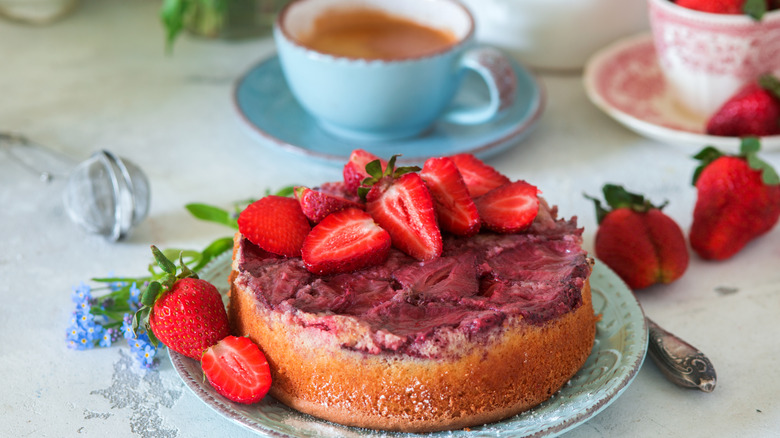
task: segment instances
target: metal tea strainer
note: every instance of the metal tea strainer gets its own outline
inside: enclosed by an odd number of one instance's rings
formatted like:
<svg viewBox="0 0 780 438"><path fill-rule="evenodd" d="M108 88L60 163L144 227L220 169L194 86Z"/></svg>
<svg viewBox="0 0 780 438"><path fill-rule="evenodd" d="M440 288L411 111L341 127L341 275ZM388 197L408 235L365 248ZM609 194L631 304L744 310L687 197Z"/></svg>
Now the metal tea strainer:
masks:
<svg viewBox="0 0 780 438"><path fill-rule="evenodd" d="M124 238L148 215L150 200L150 187L147 177L135 164L106 150L100 150L68 172L63 198L66 211L73 221L89 232L103 235L114 241ZM40 165L21 158L15 151L35 149L52 157L58 153L19 135L0 132L0 144L10 157L28 170L38 173L42 181L49 182L56 176L50 171L40 170ZM56 156L61 161L71 161L71 166L75 161L63 156Z"/></svg>

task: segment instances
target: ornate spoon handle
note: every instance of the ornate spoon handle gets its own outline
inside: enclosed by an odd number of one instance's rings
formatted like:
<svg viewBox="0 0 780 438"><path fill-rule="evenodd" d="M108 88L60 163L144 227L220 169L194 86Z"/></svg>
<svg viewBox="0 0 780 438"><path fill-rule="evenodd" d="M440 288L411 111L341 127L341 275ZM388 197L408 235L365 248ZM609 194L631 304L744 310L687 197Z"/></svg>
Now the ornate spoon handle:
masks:
<svg viewBox="0 0 780 438"><path fill-rule="evenodd" d="M651 320L646 318L649 330L649 353L652 359L669 380L676 384L684 387L697 388L706 392L712 392L716 385L716 372L710 360L699 350L672 334L666 331Z"/></svg>

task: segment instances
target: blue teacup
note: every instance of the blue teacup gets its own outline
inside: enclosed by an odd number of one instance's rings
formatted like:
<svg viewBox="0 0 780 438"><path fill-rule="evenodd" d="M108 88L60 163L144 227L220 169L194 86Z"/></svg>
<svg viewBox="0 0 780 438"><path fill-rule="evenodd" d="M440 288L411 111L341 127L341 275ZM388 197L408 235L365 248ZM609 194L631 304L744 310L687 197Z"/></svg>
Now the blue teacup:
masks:
<svg viewBox="0 0 780 438"><path fill-rule="evenodd" d="M282 69L292 93L307 112L327 131L344 138L365 141L383 141L401 139L419 135L438 120L461 124L478 124L490 121L511 104L515 96L516 78L510 61L496 49L476 46L474 39L474 19L466 7L454 0L297 0L287 5L278 16L273 30ZM327 52L309 46L318 39L317 29L361 15L352 12L366 11L413 23L450 36L452 42L429 53L394 56L365 56ZM450 105L467 71L473 71L484 79L491 98L487 104L456 108ZM402 41L400 36L390 41ZM374 26L367 21L361 25Z"/></svg>

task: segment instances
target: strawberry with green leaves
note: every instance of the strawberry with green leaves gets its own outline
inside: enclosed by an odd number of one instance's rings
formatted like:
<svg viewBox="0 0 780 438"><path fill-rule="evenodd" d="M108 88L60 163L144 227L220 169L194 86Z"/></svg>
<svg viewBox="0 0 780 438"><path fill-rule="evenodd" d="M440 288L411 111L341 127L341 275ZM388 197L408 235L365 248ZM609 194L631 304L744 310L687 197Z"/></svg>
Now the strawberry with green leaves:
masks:
<svg viewBox="0 0 780 438"><path fill-rule="evenodd" d="M152 281L144 291L141 298L142 306L135 315L133 322L133 328L136 333L140 325L144 325L153 345L157 345L158 340L171 349L193 359L200 360L204 351L229 334L227 314L218 290L210 283L197 277L196 273L190 270L180 259L181 271L177 276L176 267L157 247L151 246L155 260L165 274L159 281Z"/></svg>
<svg viewBox="0 0 780 438"><path fill-rule="evenodd" d="M749 83L723 104L709 119L706 126L706 132L711 135L740 137L755 136L767 136L780 134L780 79L770 74L762 75L757 81Z"/></svg>
<svg viewBox="0 0 780 438"><path fill-rule="evenodd" d="M381 160L375 160L366 164L366 171L371 177L365 180L359 192L366 201L366 210L377 223L390 234L393 246L420 261L427 261L440 257L443 247L441 232L437 223L433 200L422 178L416 171L421 170L417 167L394 167L397 156L393 156L383 170Z"/></svg>
<svg viewBox="0 0 780 438"><path fill-rule="evenodd" d="M343 179L346 189L349 193L356 194L363 181L371 176L366 171L366 165L370 162L377 160L380 162L382 169L386 169L387 161L381 159L375 155L362 149L356 149L351 152L348 160L343 169Z"/></svg>
<svg viewBox="0 0 780 438"><path fill-rule="evenodd" d="M607 184L602 189L607 204L611 209L604 208L599 200L589 197L595 204L599 227L596 234L594 248L596 256L616 273L631 289L641 289L659 283L670 283L681 277L687 269L689 257L684 235L679 225L661 210L666 205L654 206L641 195L626 191L622 186Z"/></svg>
<svg viewBox="0 0 780 438"><path fill-rule="evenodd" d="M726 155L712 147L705 148L694 157L702 162L694 174L693 183L698 191L689 238L692 247L703 259L722 260L732 257L751 241L772 229L777 223L780 216L780 178L772 167L757 156L761 142L755 138L746 138L742 140L740 153L736 155Z"/></svg>
<svg viewBox="0 0 780 438"><path fill-rule="evenodd" d="M765 0L676 0L676 4L683 7L704 12L720 14L745 14L750 16L756 20L760 20L769 8L774 8L773 1Z"/></svg>
<svg viewBox="0 0 780 438"><path fill-rule="evenodd" d="M272 385L272 379L269 365L263 352L247 337L228 336L206 350L202 356L201 364L205 377L218 393L235 402L246 404L250 404L258 402L266 395Z"/></svg>

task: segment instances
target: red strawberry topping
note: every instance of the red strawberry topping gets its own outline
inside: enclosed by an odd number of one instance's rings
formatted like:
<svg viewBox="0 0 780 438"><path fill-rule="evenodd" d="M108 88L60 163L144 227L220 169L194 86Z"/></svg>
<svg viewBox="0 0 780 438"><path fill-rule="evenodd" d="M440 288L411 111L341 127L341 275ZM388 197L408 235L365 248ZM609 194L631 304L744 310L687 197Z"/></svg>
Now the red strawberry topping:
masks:
<svg viewBox="0 0 780 438"><path fill-rule="evenodd" d="M375 155L362 149L356 149L351 152L349 160L345 165L343 169L343 177L347 192L355 194L362 181L370 176L366 169L366 165L372 161L379 160L383 170L387 167L387 162L379 158Z"/></svg>
<svg viewBox="0 0 780 438"><path fill-rule="evenodd" d="M391 244L391 238L387 231L379 227L368 213L356 208L350 208L333 213L328 216L312 229L303 244L302 257L306 268L311 272L322 275L349 272L384 262L388 255Z"/></svg>
<svg viewBox="0 0 780 438"><path fill-rule="evenodd" d="M258 402L266 395L271 386L272 380L269 365L263 352L247 337L228 336L206 350L201 359L202 368L207 380L218 393L235 402L246 404L250 404Z"/></svg>
<svg viewBox="0 0 780 438"><path fill-rule="evenodd" d="M457 167L462 176L471 196L475 198L484 194L493 189L511 182L509 178L505 176L473 155L464 153L456 155L450 157Z"/></svg>
<svg viewBox="0 0 780 438"><path fill-rule="evenodd" d="M307 187L299 186L294 189L295 196L298 201L305 216L313 223L318 223L331 213L349 208L353 208L364 209L363 205L335 195L328 194L318 190L313 190Z"/></svg>
<svg viewBox="0 0 780 438"><path fill-rule="evenodd" d="M271 253L288 257L301 256L301 250L304 240L311 229L308 219L304 214L299 203L296 199L273 195L269 195L251 204L239 215L238 220L239 231L249 240L263 249Z"/></svg>
<svg viewBox="0 0 780 438"><path fill-rule="evenodd" d="M689 261L689 256L683 232L676 222L662 212L663 205L657 207L645 200L643 196L626 191L623 187L609 184L602 188L608 204L613 210L603 209L599 201L594 199L599 223L594 248L597 257L618 274L631 289L641 289L657 283L669 283L681 277L687 268Z"/></svg>
<svg viewBox="0 0 780 438"><path fill-rule="evenodd" d="M780 80L771 75L764 75L758 81L749 83L719 108L707 122L706 130L708 134L722 136L733 136L738 137L780 135Z"/></svg>
<svg viewBox="0 0 780 438"><path fill-rule="evenodd" d="M524 181L517 181L506 184L494 189L475 199L476 206L483 225L493 231L503 233L515 233L526 229L532 224L538 213L539 209L538 188Z"/></svg>
<svg viewBox="0 0 780 438"><path fill-rule="evenodd" d="M375 180L366 196L367 211L381 227L388 231L391 237L393 246L421 261L431 260L440 256L443 248L441 233L436 221L436 217L432 198L424 182L418 173L399 173L411 171L400 167L397 173L394 169L395 156L388 163L386 171L374 176Z"/></svg>
<svg viewBox="0 0 780 438"><path fill-rule="evenodd" d="M426 161L421 172L422 177L432 196L439 224L442 230L463 236L470 236L476 234L480 227L480 218L475 204L470 195L466 185L454 162L447 157L431 158Z"/></svg>

